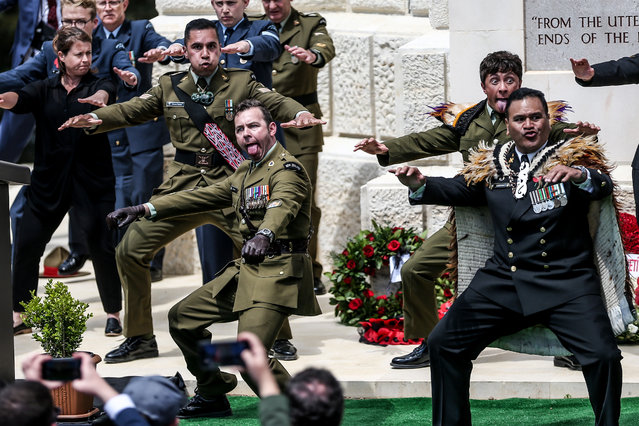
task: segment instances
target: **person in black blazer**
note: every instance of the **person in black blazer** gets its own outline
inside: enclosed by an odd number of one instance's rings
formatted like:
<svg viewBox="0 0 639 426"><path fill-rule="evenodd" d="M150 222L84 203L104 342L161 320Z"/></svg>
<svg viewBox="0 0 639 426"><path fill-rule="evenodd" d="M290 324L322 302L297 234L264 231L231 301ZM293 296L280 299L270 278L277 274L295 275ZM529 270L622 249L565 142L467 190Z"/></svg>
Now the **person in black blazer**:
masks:
<svg viewBox="0 0 639 426"><path fill-rule="evenodd" d="M79 225L88 237L88 246L93 261L99 293L103 308L107 315L107 334L120 334L119 313L122 307L121 285L116 266L114 241L103 219L114 206L114 178L108 141L105 135L89 135L81 130L73 129L59 132L57 128L74 115L91 112L95 108L91 103L104 105L115 98L115 87L110 79L95 77L91 72L91 37L85 32L75 27L62 27L52 42L58 55L60 74L47 79L36 81L15 92L0 94L0 107L22 114L33 113L37 121L36 132L35 156L30 185L25 186L23 211L14 236L12 274L14 335L30 332L22 321L21 313L25 309L21 302L28 302L38 285L38 266L46 245L70 208L78 209L80 220ZM88 98L93 99L92 103L84 102Z"/></svg>
<svg viewBox="0 0 639 426"><path fill-rule="evenodd" d="M580 85L586 87L597 87L614 85L639 84L639 56L634 55L632 56L595 64L591 66L588 60L583 58L578 60L570 59L575 77L575 81ZM637 220L639 225L639 146L637 146L631 165L632 169L632 181Z"/></svg>
<svg viewBox="0 0 639 426"><path fill-rule="evenodd" d="M411 188L410 203L464 206L488 205L494 226L494 254L476 274L465 292L459 296L428 338L431 360L431 378L433 401L433 424L471 424L469 390L472 362L486 346L496 339L536 324L543 324L556 334L563 346L575 355L582 366L597 424L618 424L622 378L621 357L600 293L600 281L593 262L593 245L588 228L587 214L590 201L608 197L614 190L600 146L591 139L577 138L552 144L548 142L550 127L546 102L541 92L523 87L511 94L506 109L508 133L514 141L481 150L473 156L460 175L453 178L424 177L415 167L403 167L393 170L403 184Z"/></svg>

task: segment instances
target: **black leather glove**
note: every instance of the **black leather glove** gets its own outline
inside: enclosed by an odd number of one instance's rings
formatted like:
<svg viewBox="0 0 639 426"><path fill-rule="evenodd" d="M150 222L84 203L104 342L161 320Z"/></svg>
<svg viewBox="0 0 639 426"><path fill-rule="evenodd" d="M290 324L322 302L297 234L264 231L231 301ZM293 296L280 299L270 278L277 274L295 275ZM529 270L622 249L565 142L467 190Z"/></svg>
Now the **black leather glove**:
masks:
<svg viewBox="0 0 639 426"><path fill-rule="evenodd" d="M264 259L268 248L270 244L270 240L266 235L258 234L243 245L241 254L242 256L248 264L257 264L261 263Z"/></svg>
<svg viewBox="0 0 639 426"><path fill-rule="evenodd" d="M132 206L118 209L108 214L106 218L107 227L112 230L115 230L117 228L122 228L126 226L141 217L145 216L146 212L145 206L142 204L140 205Z"/></svg>

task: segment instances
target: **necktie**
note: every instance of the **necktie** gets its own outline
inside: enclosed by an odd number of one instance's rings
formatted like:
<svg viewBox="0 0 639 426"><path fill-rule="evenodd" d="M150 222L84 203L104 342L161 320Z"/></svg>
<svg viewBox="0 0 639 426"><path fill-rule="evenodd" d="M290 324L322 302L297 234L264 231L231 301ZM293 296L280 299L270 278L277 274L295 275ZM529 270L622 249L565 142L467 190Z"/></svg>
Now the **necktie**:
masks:
<svg viewBox="0 0 639 426"><path fill-rule="evenodd" d="M227 28L224 34L224 42L223 47L227 45L232 35L234 30L231 28Z"/></svg>
<svg viewBox="0 0 639 426"><path fill-rule="evenodd" d="M207 87L207 83L205 78L203 77L199 77L196 84L197 84L198 88L199 88L203 91L205 91Z"/></svg>
<svg viewBox="0 0 639 426"><path fill-rule="evenodd" d="M108 39L115 39L115 37L113 33L110 33L108 37Z"/></svg>
<svg viewBox="0 0 639 426"><path fill-rule="evenodd" d="M47 24L53 28L53 29L57 29L58 27L57 12L57 0L48 0L48 6L49 8L47 18Z"/></svg>
<svg viewBox="0 0 639 426"><path fill-rule="evenodd" d="M521 156L520 163L520 167L517 180L517 184L515 192L515 198L520 199L524 197L527 191L527 187L528 175L530 168L530 163L527 155L525 154Z"/></svg>

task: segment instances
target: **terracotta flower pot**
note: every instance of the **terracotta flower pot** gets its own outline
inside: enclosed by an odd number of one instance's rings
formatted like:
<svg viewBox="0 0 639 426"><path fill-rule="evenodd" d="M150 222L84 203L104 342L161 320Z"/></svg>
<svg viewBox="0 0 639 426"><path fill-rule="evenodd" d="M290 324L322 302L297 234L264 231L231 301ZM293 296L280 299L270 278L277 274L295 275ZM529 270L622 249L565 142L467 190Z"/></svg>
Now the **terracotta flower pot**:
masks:
<svg viewBox="0 0 639 426"><path fill-rule="evenodd" d="M64 385L51 391L54 406L60 407L60 414L57 420L74 420L88 418L99 412L99 409L93 407L93 396L80 392L73 388L72 382L66 382ZM94 364L97 365L102 359L99 355L91 353Z"/></svg>

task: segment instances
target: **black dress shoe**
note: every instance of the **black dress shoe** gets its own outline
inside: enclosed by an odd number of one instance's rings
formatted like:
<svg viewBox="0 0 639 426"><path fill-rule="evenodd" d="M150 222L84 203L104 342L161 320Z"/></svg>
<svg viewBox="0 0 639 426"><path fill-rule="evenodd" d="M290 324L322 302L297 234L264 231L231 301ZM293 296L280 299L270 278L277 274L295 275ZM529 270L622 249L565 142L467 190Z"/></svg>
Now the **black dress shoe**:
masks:
<svg viewBox="0 0 639 426"><path fill-rule="evenodd" d="M322 282L320 278L315 278L314 281L314 291L316 295L322 295L326 293L327 291L325 286Z"/></svg>
<svg viewBox="0 0 639 426"><path fill-rule="evenodd" d="M32 333L32 328L28 327L23 323L13 327L13 332L14 336Z"/></svg>
<svg viewBox="0 0 639 426"><path fill-rule="evenodd" d="M108 336L118 336L122 334L122 328L120 323L118 319L110 317L111 318L107 318L107 320L105 328L105 335Z"/></svg>
<svg viewBox="0 0 639 426"><path fill-rule="evenodd" d="M227 417L232 415L232 411L226 395L223 395L210 400L205 399L198 394L196 394L187 404L178 411L176 417L180 419L196 418L201 417Z"/></svg>
<svg viewBox="0 0 639 426"><path fill-rule="evenodd" d="M406 355L393 358L390 364L393 368L404 369L422 368L430 366L430 359L427 345L425 340L410 353Z"/></svg>
<svg viewBox="0 0 639 426"><path fill-rule="evenodd" d="M152 268L150 269L151 281L152 282L157 282L162 280L163 278L163 276L162 269Z"/></svg>
<svg viewBox="0 0 639 426"><path fill-rule="evenodd" d="M570 355L568 356L554 356L553 362L554 366L559 367L564 367L573 370L578 371L582 371L582 367L580 363L579 363L574 355Z"/></svg>
<svg viewBox="0 0 639 426"><path fill-rule="evenodd" d="M113 350L106 354L105 359L105 363L119 363L126 362L138 359L158 357L159 355L157 344L154 336L148 339L144 339L140 336L134 336L126 339L117 349Z"/></svg>
<svg viewBox="0 0 639 426"><path fill-rule="evenodd" d="M82 267L85 263L89 256L76 253L70 253L67 259L62 262L58 268L58 273L61 275L71 275L77 273Z"/></svg>
<svg viewBox="0 0 639 426"><path fill-rule="evenodd" d="M277 339L274 343L272 348L273 350L273 355L276 359L286 361L290 361L298 359L297 348L287 339Z"/></svg>

